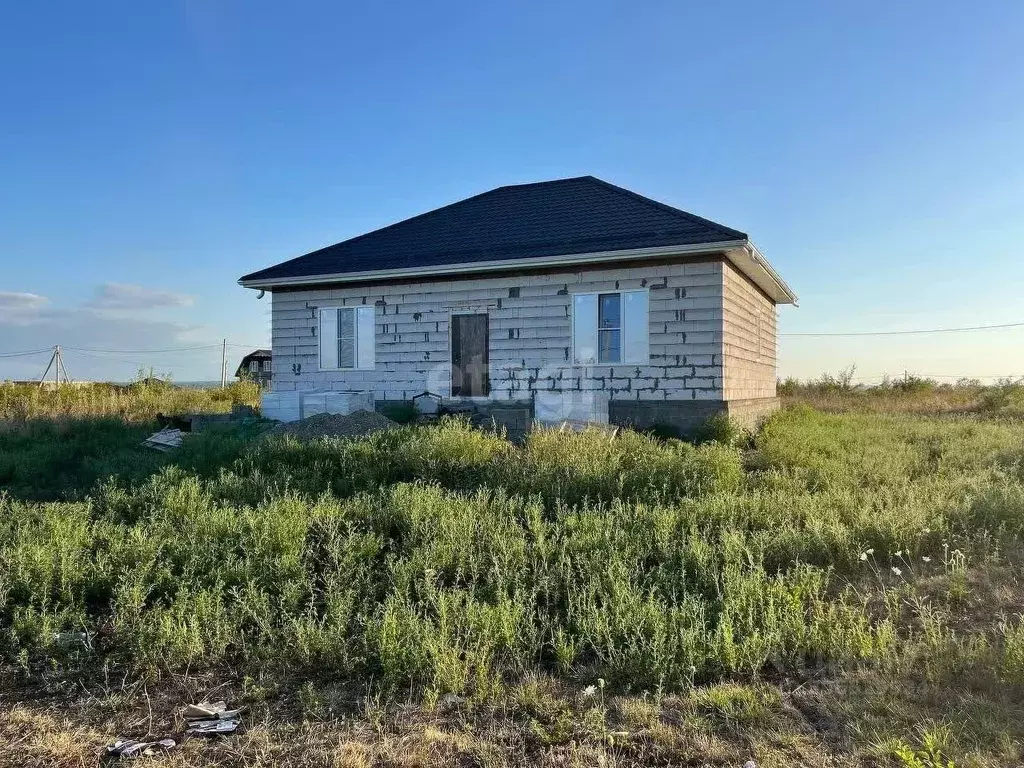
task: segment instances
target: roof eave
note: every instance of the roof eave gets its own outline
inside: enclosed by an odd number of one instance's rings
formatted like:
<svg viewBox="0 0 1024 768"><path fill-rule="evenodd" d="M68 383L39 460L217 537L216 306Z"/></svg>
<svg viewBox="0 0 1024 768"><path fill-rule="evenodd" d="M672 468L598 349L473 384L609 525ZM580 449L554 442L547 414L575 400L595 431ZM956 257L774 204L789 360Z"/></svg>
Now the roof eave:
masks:
<svg viewBox="0 0 1024 768"><path fill-rule="evenodd" d="M394 278L426 277L498 271L511 271L527 269L677 256L695 256L719 254L745 247L749 241L744 238L711 243L618 250L528 258L506 259L454 264L446 264L406 268L261 279L239 279L238 284L246 288L268 290L279 288L332 283L361 282Z"/></svg>
<svg viewBox="0 0 1024 768"><path fill-rule="evenodd" d="M786 283L754 244L748 240L741 248L731 249L726 253L732 263L752 280L769 296L778 304L787 304L798 305L798 297Z"/></svg>
<svg viewBox="0 0 1024 768"><path fill-rule="evenodd" d="M565 266L680 256L685 257L725 254L736 267L749 277L777 303L797 305L797 297L753 243L745 238L712 243L619 250L529 258L507 259L455 264L447 264L407 268L262 279L239 279L238 284L250 289L269 290L281 288L413 278Z"/></svg>

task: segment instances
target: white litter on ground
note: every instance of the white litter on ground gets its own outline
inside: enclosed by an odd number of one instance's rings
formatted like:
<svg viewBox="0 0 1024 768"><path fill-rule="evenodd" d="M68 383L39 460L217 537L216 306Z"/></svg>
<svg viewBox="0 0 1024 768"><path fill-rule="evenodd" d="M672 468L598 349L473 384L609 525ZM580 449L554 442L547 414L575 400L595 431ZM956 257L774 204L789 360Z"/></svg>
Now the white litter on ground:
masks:
<svg viewBox="0 0 1024 768"><path fill-rule="evenodd" d="M108 757L131 757L151 756L176 748L177 744L174 739L166 738L156 741L140 741L128 739L119 739L106 747L106 753Z"/></svg>
<svg viewBox="0 0 1024 768"><path fill-rule="evenodd" d="M199 736L225 734L234 732L240 724L240 709L227 710L224 700L212 703L190 704L186 709L184 715L189 724L185 735Z"/></svg>
<svg viewBox="0 0 1024 768"><path fill-rule="evenodd" d="M172 428L166 428L155 433L142 442L142 446L165 452L168 452L181 446L183 438L183 434L180 429Z"/></svg>

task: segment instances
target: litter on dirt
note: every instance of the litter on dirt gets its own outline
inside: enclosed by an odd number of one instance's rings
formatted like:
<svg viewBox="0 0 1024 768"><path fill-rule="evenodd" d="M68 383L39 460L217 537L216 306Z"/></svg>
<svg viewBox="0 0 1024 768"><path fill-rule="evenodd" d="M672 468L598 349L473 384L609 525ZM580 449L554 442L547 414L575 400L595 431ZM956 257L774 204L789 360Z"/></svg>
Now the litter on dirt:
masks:
<svg viewBox="0 0 1024 768"><path fill-rule="evenodd" d="M53 638L55 643L60 646L66 648L80 647L90 651L92 647L91 636L88 632L82 631L65 631L54 633Z"/></svg>
<svg viewBox="0 0 1024 768"><path fill-rule="evenodd" d="M182 433L180 429L170 428L164 428L143 441L142 446L165 452L168 452L181 446L182 442Z"/></svg>
<svg viewBox="0 0 1024 768"><path fill-rule="evenodd" d="M237 719L241 710L226 710L226 702L220 701L209 704L190 704L186 709L184 715L187 720L228 719Z"/></svg>
<svg viewBox="0 0 1024 768"><path fill-rule="evenodd" d="M234 732L240 725L239 717L242 710L237 709L228 710L225 700L211 703L191 704L187 706L184 715L189 724L185 735L198 736L225 734Z"/></svg>
<svg viewBox="0 0 1024 768"><path fill-rule="evenodd" d="M119 739L106 747L106 754L110 757L126 757L126 758L157 755L155 754L168 751L178 746L174 739L167 738L156 741L140 741L128 739Z"/></svg>
<svg viewBox="0 0 1024 768"><path fill-rule="evenodd" d="M359 410L347 415L322 413L297 421L279 424L269 430L265 435L272 436L291 436L301 440L308 440L324 437L363 437L377 432L398 428L397 424L383 415L374 411Z"/></svg>
<svg viewBox="0 0 1024 768"><path fill-rule="evenodd" d="M239 721L232 719L218 719L214 720L202 720L190 721L189 727L186 731L186 735L209 735L224 734L233 732L239 727Z"/></svg>

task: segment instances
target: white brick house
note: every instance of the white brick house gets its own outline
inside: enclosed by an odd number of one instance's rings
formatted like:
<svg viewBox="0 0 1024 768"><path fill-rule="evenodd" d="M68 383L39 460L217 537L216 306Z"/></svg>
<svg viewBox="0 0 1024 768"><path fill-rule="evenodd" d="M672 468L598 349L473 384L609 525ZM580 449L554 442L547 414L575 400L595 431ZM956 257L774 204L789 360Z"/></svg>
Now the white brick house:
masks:
<svg viewBox="0 0 1024 768"><path fill-rule="evenodd" d="M795 296L744 234L589 177L534 184L504 187L243 277L241 285L272 292L273 392L314 391L370 392L376 401L407 400L426 391L486 408L525 409L526 416L569 416L648 426L663 423L688 432L718 411L751 420L776 407L776 304L795 303Z"/></svg>

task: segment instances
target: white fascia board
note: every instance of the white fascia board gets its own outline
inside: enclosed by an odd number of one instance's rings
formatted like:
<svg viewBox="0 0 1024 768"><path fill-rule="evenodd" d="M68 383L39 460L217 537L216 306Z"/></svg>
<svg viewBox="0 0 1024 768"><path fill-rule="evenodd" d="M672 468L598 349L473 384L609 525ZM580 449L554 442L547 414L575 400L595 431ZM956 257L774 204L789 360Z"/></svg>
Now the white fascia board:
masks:
<svg viewBox="0 0 1024 768"><path fill-rule="evenodd" d="M774 301L778 304L798 304L798 297L764 257L753 243L747 241L742 248L727 250L726 255L730 262L763 290Z"/></svg>
<svg viewBox="0 0 1024 768"><path fill-rule="evenodd" d="M779 303L795 303L795 297L785 284L763 258L746 239L680 246L670 246L529 258L495 260L479 262L317 275L263 280L237 281L241 286L258 290L356 282L379 281L499 271L515 271L549 267L567 266L657 258L686 257L725 254L733 263Z"/></svg>
<svg viewBox="0 0 1024 768"><path fill-rule="evenodd" d="M564 266L659 257L711 255L746 245L747 240L732 240L716 243L681 246L662 246L658 247L528 258L494 260L478 262L429 266L280 278L266 280L238 281L243 287L262 289L330 283L359 282L392 278L423 277L496 271L509 271L556 266Z"/></svg>

